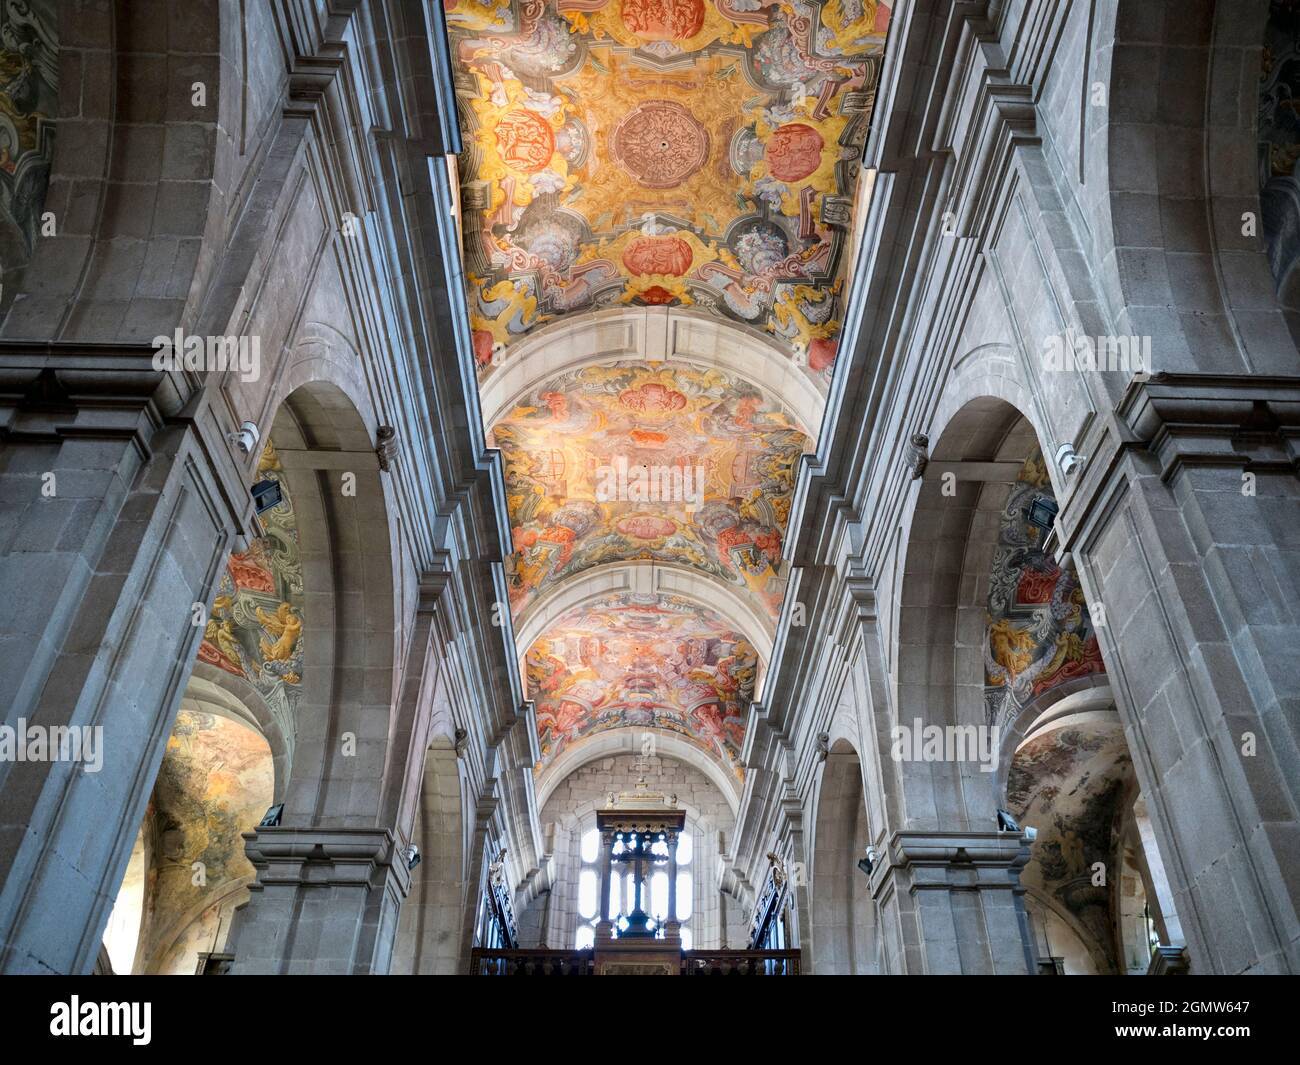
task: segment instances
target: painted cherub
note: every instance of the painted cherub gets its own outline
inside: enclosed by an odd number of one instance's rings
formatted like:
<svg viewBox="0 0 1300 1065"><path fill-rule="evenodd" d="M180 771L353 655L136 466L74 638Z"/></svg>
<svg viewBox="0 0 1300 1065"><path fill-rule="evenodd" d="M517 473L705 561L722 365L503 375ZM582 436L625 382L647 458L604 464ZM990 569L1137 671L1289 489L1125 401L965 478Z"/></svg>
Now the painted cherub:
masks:
<svg viewBox="0 0 1300 1065"><path fill-rule="evenodd" d="M302 620L294 613L289 603L281 602L273 616L259 607L255 611L258 620L268 634L276 638L273 644L262 638L259 645L263 658L268 661L286 661L291 657L302 630Z"/></svg>

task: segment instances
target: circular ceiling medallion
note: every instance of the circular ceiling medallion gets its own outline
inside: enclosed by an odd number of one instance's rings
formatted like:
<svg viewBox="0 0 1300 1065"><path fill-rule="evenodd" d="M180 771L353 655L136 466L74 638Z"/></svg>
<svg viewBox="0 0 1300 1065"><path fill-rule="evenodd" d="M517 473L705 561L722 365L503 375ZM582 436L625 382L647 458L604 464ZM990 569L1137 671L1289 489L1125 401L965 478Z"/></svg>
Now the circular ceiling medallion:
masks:
<svg viewBox="0 0 1300 1065"><path fill-rule="evenodd" d="M523 173L533 173L545 168L550 161L555 149L554 131L547 120L534 112L523 109L516 109L508 112L501 117L494 132L502 160L510 167Z"/></svg>
<svg viewBox="0 0 1300 1065"><path fill-rule="evenodd" d="M611 138L611 153L616 162L645 187L659 189L673 188L702 168L708 157L710 140L707 130L687 109L671 101L652 100L640 104L625 116L614 129Z"/></svg>
<svg viewBox="0 0 1300 1065"><path fill-rule="evenodd" d="M824 141L820 133L813 127L802 123L789 123L776 129L767 143L765 155L771 175L784 182L799 181L815 172L821 164L821 157Z"/></svg>
<svg viewBox="0 0 1300 1065"><path fill-rule="evenodd" d="M646 40L682 41L694 36L702 29L705 17L704 0L623 0L621 14L624 25L631 31Z"/></svg>

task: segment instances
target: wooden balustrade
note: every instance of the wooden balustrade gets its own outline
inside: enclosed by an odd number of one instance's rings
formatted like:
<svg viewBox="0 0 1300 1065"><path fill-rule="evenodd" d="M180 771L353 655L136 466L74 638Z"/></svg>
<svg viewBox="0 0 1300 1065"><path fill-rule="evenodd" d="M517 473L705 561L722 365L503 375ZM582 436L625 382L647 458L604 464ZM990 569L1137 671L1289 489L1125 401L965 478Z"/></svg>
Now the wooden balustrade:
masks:
<svg viewBox="0 0 1300 1065"><path fill-rule="evenodd" d="M496 976L509 975L593 975L593 952L588 950L516 949L490 949L474 948L471 954L471 974Z"/></svg>
<svg viewBox="0 0 1300 1065"><path fill-rule="evenodd" d="M695 950L682 953L682 975L757 975L784 976L799 975L801 951L795 950Z"/></svg>
<svg viewBox="0 0 1300 1065"><path fill-rule="evenodd" d="M475 948L471 956L471 975L593 975L593 950L511 949L493 949ZM799 975L801 951L797 950L694 950L681 952L681 975Z"/></svg>

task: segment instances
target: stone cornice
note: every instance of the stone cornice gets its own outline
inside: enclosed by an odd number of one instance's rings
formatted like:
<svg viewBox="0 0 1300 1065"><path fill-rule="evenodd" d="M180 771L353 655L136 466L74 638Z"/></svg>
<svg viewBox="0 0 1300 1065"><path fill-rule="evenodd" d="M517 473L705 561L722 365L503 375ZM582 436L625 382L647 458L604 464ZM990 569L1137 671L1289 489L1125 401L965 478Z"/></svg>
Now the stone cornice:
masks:
<svg viewBox="0 0 1300 1065"><path fill-rule="evenodd" d="M932 832L906 830L893 832L888 841L888 861L878 861L871 875L872 893L878 898L889 892L891 879L901 872L909 873L909 891L969 888L1021 891L1018 880L1007 875L1009 871L1018 871L1029 861L1030 853L1028 841L1021 834L1008 832Z"/></svg>
<svg viewBox="0 0 1300 1065"><path fill-rule="evenodd" d="M251 891L260 891L269 885L377 887L391 875L403 897L409 888L410 876L405 857L397 852L397 841L391 829L300 829L289 827L270 827L243 834L246 855L258 872L257 882L249 886Z"/></svg>
<svg viewBox="0 0 1300 1065"><path fill-rule="evenodd" d="M1232 376L1185 374L1136 375L1121 399L1116 414L1136 437L1136 445L1146 449L1159 461L1162 479L1169 481L1185 466L1219 466L1254 470L1300 471L1300 377Z"/></svg>
<svg viewBox="0 0 1300 1065"><path fill-rule="evenodd" d="M155 435L170 427L184 425L193 430L198 448L204 453L236 533L243 536L257 536L259 528L245 478L243 456L235 452L227 435L235 428L213 409L201 375L188 371L166 371L153 368L153 345L4 341L0 343L0 439L15 442L77 437L130 440L144 460L152 454Z"/></svg>

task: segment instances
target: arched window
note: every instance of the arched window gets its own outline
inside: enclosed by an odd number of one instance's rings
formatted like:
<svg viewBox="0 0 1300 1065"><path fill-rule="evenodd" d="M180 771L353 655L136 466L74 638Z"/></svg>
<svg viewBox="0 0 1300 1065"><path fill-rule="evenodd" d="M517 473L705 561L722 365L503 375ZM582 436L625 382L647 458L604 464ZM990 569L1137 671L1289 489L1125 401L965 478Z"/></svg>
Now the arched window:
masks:
<svg viewBox="0 0 1300 1065"><path fill-rule="evenodd" d="M589 949L594 946L596 928L601 919L599 911L600 873L600 831L593 827L582 835L580 842L581 865L577 885L577 911L578 921L575 937L575 949ZM693 846L691 833L683 831L678 840L677 908L683 950L690 950L693 940L690 920L693 912ZM633 909L635 886L632 872L615 872L612 877L607 917L616 924ZM661 871L653 874L650 879L649 911L656 924L662 924L667 917L668 903L668 873ZM621 848L621 842L613 844L617 854Z"/></svg>

